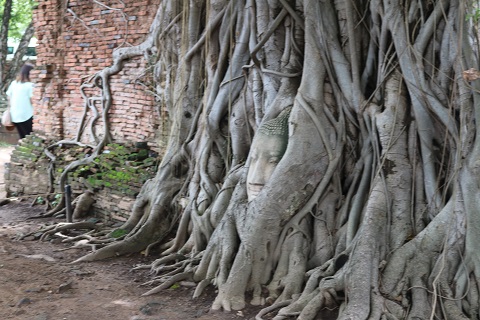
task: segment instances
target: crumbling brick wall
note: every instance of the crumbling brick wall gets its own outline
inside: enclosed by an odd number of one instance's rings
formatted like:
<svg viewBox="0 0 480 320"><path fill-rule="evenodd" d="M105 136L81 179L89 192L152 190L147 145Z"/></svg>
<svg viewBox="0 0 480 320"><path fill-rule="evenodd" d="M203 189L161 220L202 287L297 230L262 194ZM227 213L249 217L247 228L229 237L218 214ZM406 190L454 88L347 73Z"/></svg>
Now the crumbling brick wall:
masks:
<svg viewBox="0 0 480 320"><path fill-rule="evenodd" d="M160 158L142 142L134 145L128 146L115 144L107 145L103 153L92 163L78 167L67 174L67 184L71 186L72 197L76 198L86 190L93 192L95 202L88 213L104 220L127 221L136 197L145 181L154 177ZM10 162L5 165L5 189L9 197L23 196L34 200L47 199L52 203L58 201L58 196L66 190L59 190L61 175L68 164L83 157L90 152L92 148L71 145L55 148L51 154L56 158L55 165L52 169L52 176L49 176L50 158L45 154L44 149L53 142L34 135L27 135L12 152ZM48 184L51 177L54 185Z"/></svg>
<svg viewBox="0 0 480 320"><path fill-rule="evenodd" d="M36 84L34 100L35 104L34 131L48 138L59 139L70 139L76 136L84 110L85 102L79 89L80 85L104 68L112 65L112 54L115 49L139 44L145 39L160 0L137 1L133 0L117 1L110 0L102 1L79 0L75 1L39 0L38 9L33 13L38 41L36 69L33 73L33 80ZM122 72L111 79L113 100L109 115L112 136L115 142L121 143L131 141L148 141L151 147L156 148L156 134L160 122L154 97L146 89L151 81L149 72L145 72L148 63L141 57L128 62ZM93 142L87 131L82 137L82 141L88 143ZM101 117L97 122L97 132L103 132ZM86 93L94 95L98 94L99 90ZM91 119L92 114L89 110L87 120Z"/></svg>
<svg viewBox="0 0 480 320"><path fill-rule="evenodd" d="M34 20L38 42L36 67L32 73L32 80L35 84L34 97L34 134L21 141L14 152L6 174L6 190L9 195L44 196L49 193L47 170L48 161L42 154L45 147L43 141L56 141L75 138L85 111L85 100L80 90L82 84L89 81L100 71L112 66L114 49L142 44L146 37L160 0L148 0L144 1L130 0L117 1L109 0L94 1L88 0L39 0L38 7L34 13ZM108 116L111 127L110 132L114 143L122 145L140 142L147 142L150 149L161 153L159 141L163 141L159 128L161 121L157 111L159 107L151 93L151 72L148 72L148 63L142 56L128 61L122 71L111 78L111 92L113 100ZM124 220L128 218L135 196L139 191L143 180L112 183L91 187L73 172L69 180L76 195L86 189L95 190L94 214L105 219ZM95 144L87 129L80 140L90 145ZM103 124L100 116L95 127L97 133L103 132ZM86 91L87 98L99 94L99 88ZM87 122L93 117L90 109L87 113ZM101 105L97 102L96 107L102 112ZM62 170L61 162L56 170ZM53 193L59 193L63 191L55 189ZM129 189L127 193L125 184Z"/></svg>

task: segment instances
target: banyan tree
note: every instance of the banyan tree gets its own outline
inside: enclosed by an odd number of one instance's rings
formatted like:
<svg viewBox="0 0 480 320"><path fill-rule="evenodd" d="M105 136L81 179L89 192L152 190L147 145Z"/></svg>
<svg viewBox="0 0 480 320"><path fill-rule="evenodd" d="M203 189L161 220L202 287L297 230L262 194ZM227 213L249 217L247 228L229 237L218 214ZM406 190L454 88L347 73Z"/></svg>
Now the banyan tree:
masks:
<svg viewBox="0 0 480 320"><path fill-rule="evenodd" d="M250 304L264 306L257 319L268 313L276 319L315 319L323 308L335 308L339 319L479 319L480 297L480 250L474 245L480 241L480 130L476 123L480 116L479 54L476 5L468 1L426 0L353 1L307 0L162 0L147 39L139 46L116 50L113 65L99 73L94 83L102 90L105 104L110 100L109 77L121 70L124 62L135 56L144 56L152 66L159 103L167 110L171 129L167 148L155 177L146 182L136 200L130 218L120 229L126 236L76 260L81 263L144 250L159 257L150 266L160 284L145 294L152 294L185 278L197 282L196 297L208 286L219 288L212 309L239 310Z"/></svg>

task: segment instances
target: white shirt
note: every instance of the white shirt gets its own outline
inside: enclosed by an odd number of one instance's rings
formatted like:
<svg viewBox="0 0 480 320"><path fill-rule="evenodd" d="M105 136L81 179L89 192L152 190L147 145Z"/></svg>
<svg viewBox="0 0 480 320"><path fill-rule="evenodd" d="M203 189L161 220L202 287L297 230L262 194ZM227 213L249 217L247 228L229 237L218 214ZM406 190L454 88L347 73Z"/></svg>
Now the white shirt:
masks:
<svg viewBox="0 0 480 320"><path fill-rule="evenodd" d="M13 81L9 87L6 93L9 98L10 102L10 110L12 122L17 123L23 122L29 120L33 115L33 107L31 103L31 99L33 95L33 82L21 82Z"/></svg>

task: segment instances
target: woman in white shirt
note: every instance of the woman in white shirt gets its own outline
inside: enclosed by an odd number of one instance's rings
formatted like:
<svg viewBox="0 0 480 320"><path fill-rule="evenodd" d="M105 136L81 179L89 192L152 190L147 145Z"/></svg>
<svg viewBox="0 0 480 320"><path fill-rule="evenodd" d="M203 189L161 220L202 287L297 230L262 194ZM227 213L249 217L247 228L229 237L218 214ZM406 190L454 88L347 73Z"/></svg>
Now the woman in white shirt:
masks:
<svg viewBox="0 0 480 320"><path fill-rule="evenodd" d="M12 82L6 93L8 98L10 109L11 119L17 129L21 139L32 132L33 128L33 107L32 103L33 91L33 84L30 79L30 72L34 67L29 64L25 64L21 69L15 81Z"/></svg>

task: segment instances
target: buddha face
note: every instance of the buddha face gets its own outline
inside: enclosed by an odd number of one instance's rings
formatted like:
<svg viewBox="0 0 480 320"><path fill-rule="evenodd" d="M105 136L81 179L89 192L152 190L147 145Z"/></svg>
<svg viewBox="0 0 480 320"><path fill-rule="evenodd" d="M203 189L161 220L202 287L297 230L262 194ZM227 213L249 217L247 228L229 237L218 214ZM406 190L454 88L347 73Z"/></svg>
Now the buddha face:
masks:
<svg viewBox="0 0 480 320"><path fill-rule="evenodd" d="M257 133L251 146L250 163L246 180L248 201L252 201L257 196L271 176L275 168L283 156L287 146L288 139L283 135L268 135L260 133Z"/></svg>

